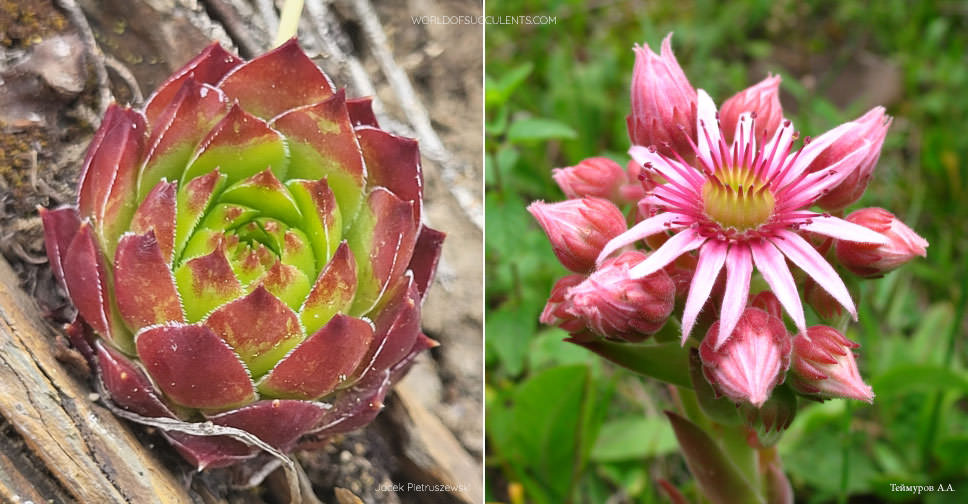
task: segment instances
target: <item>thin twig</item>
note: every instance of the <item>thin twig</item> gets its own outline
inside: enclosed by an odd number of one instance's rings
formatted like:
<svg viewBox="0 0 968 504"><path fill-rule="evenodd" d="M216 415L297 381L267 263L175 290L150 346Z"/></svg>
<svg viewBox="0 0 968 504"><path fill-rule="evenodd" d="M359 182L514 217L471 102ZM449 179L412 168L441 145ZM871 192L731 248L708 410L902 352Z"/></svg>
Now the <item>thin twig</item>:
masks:
<svg viewBox="0 0 968 504"><path fill-rule="evenodd" d="M363 29L383 72L400 101L408 120L414 127L421 142L421 149L427 157L441 164L441 179L466 215L479 229L483 229L483 213L479 202L474 193L459 183L461 176L469 173L469 167L464 163L458 161L444 146L432 126L428 112L417 95L406 73L395 61L379 19L369 0L355 0L353 4Z"/></svg>
<svg viewBox="0 0 968 504"><path fill-rule="evenodd" d="M75 0L57 0L57 3L67 16L78 31L82 42L94 68L98 92L98 101L99 111L96 122L91 124L96 128L100 125L100 119L103 115L114 98L111 92L109 81L104 61L104 56L97 43L92 30L86 19L83 12L78 5Z"/></svg>
<svg viewBox="0 0 968 504"><path fill-rule="evenodd" d="M252 36L261 30L253 30L252 26L258 18L248 5L243 3L224 0L205 0L206 5L208 5L213 19L223 25L226 31L239 48L240 55L246 58L252 58L262 53L266 49L267 41L259 40Z"/></svg>
<svg viewBox="0 0 968 504"><path fill-rule="evenodd" d="M26 262L36 265L45 264L49 261L46 256L35 256L28 253L18 241L11 241L10 249L17 255Z"/></svg>
<svg viewBox="0 0 968 504"><path fill-rule="evenodd" d="M262 18L264 23L268 27L274 27L279 25L279 19L276 12L273 0L253 0L257 11Z"/></svg>
<svg viewBox="0 0 968 504"><path fill-rule="evenodd" d="M136 77L131 72L123 63L112 56L104 53L103 57L105 65L117 73L119 77L123 80L131 93L133 103L139 104L143 102L144 98Z"/></svg>
<svg viewBox="0 0 968 504"><path fill-rule="evenodd" d="M409 121L415 128L422 143L422 147L430 152L437 152L442 154L447 151L431 125L429 114L423 106L412 85L406 73L395 61L382 26L376 13L368 0L355 0L353 4L364 33L383 72L394 91L401 100L401 105Z"/></svg>
<svg viewBox="0 0 968 504"><path fill-rule="evenodd" d="M376 89L359 59L352 55L349 42L338 28L335 20L329 10L324 0L306 0L305 7L315 32L317 45L324 51L340 66L346 67L355 90L362 95L374 96L373 105L374 112L378 115L383 115L383 105L376 96Z"/></svg>

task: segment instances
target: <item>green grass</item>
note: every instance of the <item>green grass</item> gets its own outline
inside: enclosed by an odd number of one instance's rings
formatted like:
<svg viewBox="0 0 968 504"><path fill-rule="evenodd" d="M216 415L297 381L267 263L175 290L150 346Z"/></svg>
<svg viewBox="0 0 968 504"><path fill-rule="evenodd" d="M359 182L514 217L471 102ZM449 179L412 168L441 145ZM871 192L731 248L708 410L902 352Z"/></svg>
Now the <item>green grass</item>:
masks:
<svg viewBox="0 0 968 504"><path fill-rule="evenodd" d="M554 281L567 273L556 261L546 238L524 209L530 201L564 199L549 175L551 168L574 165L583 158L606 154L625 165L628 142L625 126L634 42L656 46L670 30L676 55L693 85L707 90L718 103L771 72L781 74L783 108L803 134L815 136L882 103L895 118L871 185L858 206L881 206L892 211L929 241L928 257L878 280L863 282L859 298L860 322L850 326L848 337L862 343L859 360L862 373L877 395L874 405L838 400L804 406L778 447L799 502L832 502L866 498L898 502L956 502L968 487L968 375L965 355L968 231L968 92L968 14L957 2L851 1L836 2L655 0L644 2L487 2L488 15L549 15L558 22L546 25L489 25L486 29L486 214L486 238L488 499L543 503L580 502L665 502L655 482L662 477L690 494L695 491L661 411L672 406L665 387L609 365L582 349L562 342L564 331L538 325L537 318ZM890 483L936 484L950 481L959 492L914 496L890 491Z"/></svg>

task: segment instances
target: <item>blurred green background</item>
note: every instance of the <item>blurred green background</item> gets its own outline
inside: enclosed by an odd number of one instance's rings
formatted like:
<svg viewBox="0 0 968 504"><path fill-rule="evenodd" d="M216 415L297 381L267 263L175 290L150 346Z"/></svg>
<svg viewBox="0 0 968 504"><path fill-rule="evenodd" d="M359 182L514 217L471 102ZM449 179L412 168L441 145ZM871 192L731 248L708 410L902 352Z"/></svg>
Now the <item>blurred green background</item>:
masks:
<svg viewBox="0 0 968 504"><path fill-rule="evenodd" d="M671 407L665 387L609 365L585 350L562 342L564 331L539 325L537 320L554 280L566 274L553 255L546 238L524 209L530 201L564 199L549 175L552 168L573 165L585 157L607 155L625 165L628 142L625 124L635 42L657 48L663 36L672 30L675 53L694 87L707 89L717 103L772 72L781 74L783 108L804 135L817 135L882 103L895 118L870 187L858 206L881 206L892 211L929 241L928 256L878 280L863 282L859 298L860 320L846 336L862 344L859 360L862 374L877 394L874 405L836 400L803 406L779 447L799 502L968 502L968 377L965 345L968 280L968 7L965 2L859 1L802 2L789 0L737 2L676 0L633 2L516 2L488 0L485 11L492 16L543 15L556 17L555 24L486 26L486 304L487 491L489 501L551 503L667 503L656 482L664 478L693 496L695 489L661 410ZM891 491L890 483L914 485L952 484L953 491L918 495Z"/></svg>

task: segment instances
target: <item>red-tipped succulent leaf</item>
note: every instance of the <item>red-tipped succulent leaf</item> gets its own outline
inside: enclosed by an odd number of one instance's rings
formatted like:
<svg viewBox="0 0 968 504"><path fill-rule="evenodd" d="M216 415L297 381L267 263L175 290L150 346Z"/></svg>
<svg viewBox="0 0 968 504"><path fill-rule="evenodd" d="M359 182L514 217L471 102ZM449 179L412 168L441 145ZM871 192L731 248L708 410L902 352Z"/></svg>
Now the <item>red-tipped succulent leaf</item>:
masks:
<svg viewBox="0 0 968 504"><path fill-rule="evenodd" d="M417 141L381 131L368 98L347 98L293 41L246 63L214 43L165 81L141 109L111 106L84 159L76 206L40 210L51 267L79 312L70 335L97 369L100 381L115 405L134 414L241 429L282 451L367 424L378 411L390 386L404 374L417 354L437 344L420 331L420 307L435 272L445 234L421 224L423 185ZM227 435L204 436L163 430L165 437L198 468L227 466L256 456L258 450Z"/></svg>

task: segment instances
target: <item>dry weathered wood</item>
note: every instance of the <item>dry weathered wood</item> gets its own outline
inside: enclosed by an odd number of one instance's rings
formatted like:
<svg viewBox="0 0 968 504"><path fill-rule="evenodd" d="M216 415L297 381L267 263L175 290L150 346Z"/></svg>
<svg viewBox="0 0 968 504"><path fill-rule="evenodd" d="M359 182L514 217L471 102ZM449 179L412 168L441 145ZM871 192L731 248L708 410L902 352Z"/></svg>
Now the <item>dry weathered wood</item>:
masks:
<svg viewBox="0 0 968 504"><path fill-rule="evenodd" d="M109 412L91 401L89 387L70 376L56 359L53 334L41 321L34 303L16 287L17 280L7 263L0 258L0 384L0 414L22 439L31 461L43 466L31 470L29 464L17 463L24 456L15 445L0 443L0 486L0 495L9 501L64 502L66 494L81 503L189 503L194 501L182 484Z"/></svg>
<svg viewBox="0 0 968 504"><path fill-rule="evenodd" d="M395 400L385 413L390 415L394 423L401 427L398 432L402 437L400 441L401 455L412 465L411 470L423 479L443 486L450 494L464 502L471 504L483 502L483 491L481 477L481 467L463 448L451 432L431 413L423 406L417 398L421 391L414 388L413 383L403 379L395 388Z"/></svg>
<svg viewBox="0 0 968 504"><path fill-rule="evenodd" d="M3 421L3 431L0 437L0 501L7 502L68 502L72 499L64 488L56 481L52 481L50 477L45 475L45 470L42 464L29 454L22 439L12 431L12 427Z"/></svg>

